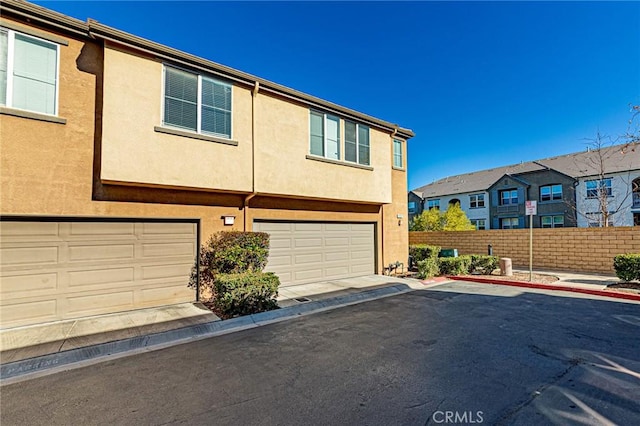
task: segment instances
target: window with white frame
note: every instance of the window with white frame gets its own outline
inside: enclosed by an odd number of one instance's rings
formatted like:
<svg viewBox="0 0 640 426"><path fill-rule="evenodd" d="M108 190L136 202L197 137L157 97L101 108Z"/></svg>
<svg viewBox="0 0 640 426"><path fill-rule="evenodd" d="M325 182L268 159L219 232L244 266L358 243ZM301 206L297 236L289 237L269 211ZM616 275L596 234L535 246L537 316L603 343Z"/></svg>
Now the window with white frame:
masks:
<svg viewBox="0 0 640 426"><path fill-rule="evenodd" d="M413 202L408 202L408 212L411 213L415 213L416 211L416 202L415 202L411 201Z"/></svg>
<svg viewBox="0 0 640 426"><path fill-rule="evenodd" d="M4 28L0 28L0 105L13 108L50 115L57 115L58 110L57 100L59 67L58 63L59 53L59 45L42 39Z"/></svg>
<svg viewBox="0 0 640 426"><path fill-rule="evenodd" d="M551 215L547 216L541 216L541 227L544 228L551 228L564 227L564 216L562 215Z"/></svg>
<svg viewBox="0 0 640 426"><path fill-rule="evenodd" d="M587 198L598 198L602 193L602 195L606 194L607 198L612 196L612 179L610 178L600 180L592 180L586 181Z"/></svg>
<svg viewBox="0 0 640 426"><path fill-rule="evenodd" d="M486 220L484 219L471 219L471 223L476 227L476 230L485 230L486 228Z"/></svg>
<svg viewBox="0 0 640 426"><path fill-rule="evenodd" d="M470 208L480 208L485 207L485 201L484 194L475 194L469 196L470 198Z"/></svg>
<svg viewBox="0 0 640 426"><path fill-rule="evenodd" d="M500 205L511 205L518 204L518 191L515 189L511 190L506 190L500 191Z"/></svg>
<svg viewBox="0 0 640 426"><path fill-rule="evenodd" d="M403 167L402 144L402 141L395 139L393 141L393 163L394 167L401 168Z"/></svg>
<svg viewBox="0 0 640 426"><path fill-rule="evenodd" d="M231 139L232 101L232 89L230 85L202 75L165 65L164 70L164 104L163 125L187 130L203 134Z"/></svg>
<svg viewBox="0 0 640 426"><path fill-rule="evenodd" d="M440 200L438 199L434 200L427 200L427 206L428 210L434 209L439 209L440 207Z"/></svg>
<svg viewBox="0 0 640 426"><path fill-rule="evenodd" d="M501 229L517 229L519 226L519 220L516 216L511 218L504 218L500 219L500 225Z"/></svg>
<svg viewBox="0 0 640 426"><path fill-rule="evenodd" d="M562 200L562 185L558 184L552 185L546 185L540 187L540 201L542 202L556 200Z"/></svg>
<svg viewBox="0 0 640 426"><path fill-rule="evenodd" d="M338 117L311 110L310 117L310 154L332 159L340 160L340 120Z"/></svg>
<svg viewBox="0 0 640 426"><path fill-rule="evenodd" d="M345 120L345 160L363 165L370 165L370 152L369 127Z"/></svg>

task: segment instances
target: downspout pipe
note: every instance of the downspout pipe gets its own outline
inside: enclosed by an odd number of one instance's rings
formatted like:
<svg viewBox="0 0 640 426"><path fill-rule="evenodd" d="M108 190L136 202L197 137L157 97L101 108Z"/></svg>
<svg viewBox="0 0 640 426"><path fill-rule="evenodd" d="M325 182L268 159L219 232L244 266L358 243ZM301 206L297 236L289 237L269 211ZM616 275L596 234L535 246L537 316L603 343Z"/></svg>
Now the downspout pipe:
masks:
<svg viewBox="0 0 640 426"><path fill-rule="evenodd" d="M255 156L256 128L255 105L255 100L258 94L260 87L259 81L255 81L254 86L252 90L252 101L251 105L252 111L252 137L251 135L252 143L252 153L251 157L252 165L251 170L252 182L251 184L252 192L246 196L243 202L243 207L244 229L245 233L248 229L248 218L247 211L249 207L249 203L251 199L257 195L255 188Z"/></svg>

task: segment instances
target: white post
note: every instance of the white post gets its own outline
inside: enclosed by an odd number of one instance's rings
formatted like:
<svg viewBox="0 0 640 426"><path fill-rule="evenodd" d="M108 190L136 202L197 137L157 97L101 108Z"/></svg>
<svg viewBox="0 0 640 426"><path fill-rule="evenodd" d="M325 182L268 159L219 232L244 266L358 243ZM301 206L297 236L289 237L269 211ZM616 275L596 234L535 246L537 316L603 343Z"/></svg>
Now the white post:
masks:
<svg viewBox="0 0 640 426"><path fill-rule="evenodd" d="M533 281L532 280L532 262L533 258L532 251L533 246L532 242L533 236L533 228L532 224L533 220L533 215L529 215L530 229L529 250L529 282Z"/></svg>
<svg viewBox="0 0 640 426"><path fill-rule="evenodd" d="M525 206L525 212L527 216L529 216L530 231L529 240L529 281L532 282L532 273L533 251L533 242L532 244L533 236L533 216L537 214L537 201L526 201Z"/></svg>

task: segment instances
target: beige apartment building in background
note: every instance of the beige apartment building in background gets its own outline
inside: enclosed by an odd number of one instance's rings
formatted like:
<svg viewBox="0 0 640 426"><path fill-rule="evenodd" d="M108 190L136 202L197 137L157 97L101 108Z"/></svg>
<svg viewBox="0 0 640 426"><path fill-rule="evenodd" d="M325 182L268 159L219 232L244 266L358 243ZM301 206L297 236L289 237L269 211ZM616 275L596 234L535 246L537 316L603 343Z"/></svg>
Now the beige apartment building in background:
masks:
<svg viewBox="0 0 640 426"><path fill-rule="evenodd" d="M390 262L408 262L407 207L407 140L414 135L410 130L230 68L91 21L83 22L26 2L9 0L1 2L0 117L0 296L1 328L6 328L197 300L197 291L186 286L201 243L218 230L266 231L272 236L268 269L279 275L283 286L378 273Z"/></svg>

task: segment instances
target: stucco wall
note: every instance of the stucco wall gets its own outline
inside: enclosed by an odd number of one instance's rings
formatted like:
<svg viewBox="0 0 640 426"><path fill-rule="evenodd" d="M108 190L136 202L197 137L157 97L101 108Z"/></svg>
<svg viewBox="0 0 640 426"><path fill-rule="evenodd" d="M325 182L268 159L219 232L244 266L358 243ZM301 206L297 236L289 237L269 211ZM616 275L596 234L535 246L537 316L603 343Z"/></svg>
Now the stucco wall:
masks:
<svg viewBox="0 0 640 426"><path fill-rule="evenodd" d="M607 228L579 228L533 229L533 268L540 270L563 270L581 272L613 273L613 257L618 254L633 253L640 253L640 227L609 227ZM409 232L409 244L425 244L436 245L446 248L456 248L460 254L487 254L487 245L492 244L494 255L511 258L515 267L529 268L529 229L516 229L514 230L466 231L458 232Z"/></svg>
<svg viewBox="0 0 640 426"><path fill-rule="evenodd" d="M104 51L104 92L101 179L108 181L206 189L214 189L251 192L251 92L236 85L232 87L232 139L238 142L236 146L156 132L154 128L162 125L163 63L157 60L122 50L107 44Z"/></svg>
<svg viewBox="0 0 640 426"><path fill-rule="evenodd" d="M389 172L391 168L391 158L388 148L391 143L390 135L371 128L370 133L371 159L371 170L324 162L309 158L309 108L274 97L264 93L259 93L256 100L256 191L261 193L300 196L325 199L352 200L360 202L387 203L391 202L391 178ZM344 147L344 119L340 125L342 149ZM344 158L343 151L340 158Z"/></svg>

